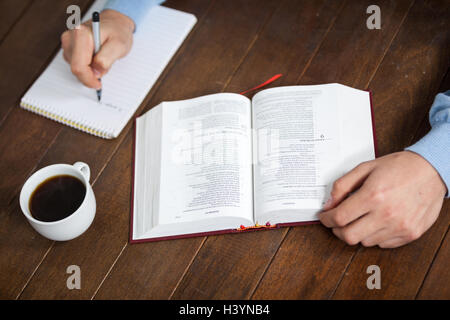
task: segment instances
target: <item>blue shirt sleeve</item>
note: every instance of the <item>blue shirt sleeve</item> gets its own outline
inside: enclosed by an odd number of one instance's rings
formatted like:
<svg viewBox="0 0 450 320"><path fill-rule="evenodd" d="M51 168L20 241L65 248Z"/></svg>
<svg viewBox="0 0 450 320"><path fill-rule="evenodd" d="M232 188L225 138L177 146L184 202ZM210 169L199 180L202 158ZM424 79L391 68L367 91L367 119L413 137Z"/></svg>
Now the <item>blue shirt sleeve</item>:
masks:
<svg viewBox="0 0 450 320"><path fill-rule="evenodd" d="M447 188L447 197L450 197L450 89L444 93L441 93L436 96L433 104L430 110L429 116L429 120L432 127L431 131L419 141L406 149L414 152L420 155L424 158L437 170L444 182Z"/></svg>
<svg viewBox="0 0 450 320"><path fill-rule="evenodd" d="M153 6L161 4L165 0L108 0L105 5L104 10L109 9L117 11L129 17L134 21L135 25L135 30L139 24L141 20L145 15L148 10Z"/></svg>

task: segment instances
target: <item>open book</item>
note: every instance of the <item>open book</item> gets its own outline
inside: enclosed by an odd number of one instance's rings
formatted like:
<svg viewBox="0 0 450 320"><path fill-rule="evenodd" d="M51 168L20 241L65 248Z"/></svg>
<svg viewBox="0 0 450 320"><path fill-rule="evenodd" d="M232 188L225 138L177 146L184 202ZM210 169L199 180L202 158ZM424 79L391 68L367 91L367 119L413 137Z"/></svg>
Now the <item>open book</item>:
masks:
<svg viewBox="0 0 450 320"><path fill-rule="evenodd" d="M199 235L271 228L315 221L329 194L333 182L361 162L375 158L371 111L370 93L338 84L319 85L278 87L260 91L251 100L242 95L231 93L218 93L188 100L161 103L136 120L134 184L132 203L130 242L150 241Z"/></svg>
<svg viewBox="0 0 450 320"><path fill-rule="evenodd" d="M88 133L105 138L116 138L130 119L197 21L194 15L161 6L155 6L148 11L135 32L132 49L127 56L115 62L108 73L102 79L102 101L98 102L94 89L87 88L71 73L69 64L64 61L61 49L50 64L26 93L20 103L21 107L43 116ZM82 20L90 19L93 11L101 11L106 0L96 0Z"/></svg>

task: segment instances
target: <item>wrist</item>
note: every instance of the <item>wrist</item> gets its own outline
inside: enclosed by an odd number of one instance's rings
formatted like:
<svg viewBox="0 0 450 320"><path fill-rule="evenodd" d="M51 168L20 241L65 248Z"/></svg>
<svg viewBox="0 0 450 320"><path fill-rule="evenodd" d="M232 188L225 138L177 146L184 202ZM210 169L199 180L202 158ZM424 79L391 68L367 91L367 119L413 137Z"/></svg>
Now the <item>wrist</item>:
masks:
<svg viewBox="0 0 450 320"><path fill-rule="evenodd" d="M450 197L450 164L449 160L450 148L450 123L446 122L434 124L430 132L412 146L405 149L414 152L422 157L438 172L447 189L447 197Z"/></svg>
<svg viewBox="0 0 450 320"><path fill-rule="evenodd" d="M408 157L412 158L417 164L415 167L417 173L422 173L426 177L428 177L435 182L435 184L439 190L440 193L441 191L444 197L446 195L447 189L446 185L439 173L433 165L424 157L422 155L410 150L405 150L404 153L408 155Z"/></svg>
<svg viewBox="0 0 450 320"><path fill-rule="evenodd" d="M109 9L104 9L100 14L100 21L104 20L104 19L113 21L129 32L133 33L135 29L135 24L133 20L129 17L115 10Z"/></svg>

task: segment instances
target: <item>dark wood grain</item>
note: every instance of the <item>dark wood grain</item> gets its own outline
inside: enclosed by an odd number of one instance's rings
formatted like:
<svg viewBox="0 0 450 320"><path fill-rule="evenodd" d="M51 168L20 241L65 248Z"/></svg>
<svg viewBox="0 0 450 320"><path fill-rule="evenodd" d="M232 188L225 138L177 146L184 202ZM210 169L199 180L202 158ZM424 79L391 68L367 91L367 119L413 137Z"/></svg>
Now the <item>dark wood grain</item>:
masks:
<svg viewBox="0 0 450 320"><path fill-rule="evenodd" d="M3 254L12 258L2 260L2 269L8 270L21 261L23 273L16 273L17 277L9 277L5 274L5 279L0 282L0 288L4 287L20 292L28 279L29 272L33 272L51 247L52 243L40 237L32 230L20 212L17 198L20 187L31 170L55 163L73 163L79 160L84 160L90 164L92 177L94 181L116 150L124 135L118 139L109 141L85 134L17 108L9 116L3 127L0 128L0 132L5 132L0 138L5 144L9 154L2 157L2 167L5 171L4 177L8 177L8 185L7 189L13 196L11 200L2 207L2 214L7 217L0 226L0 236ZM191 10L197 8L206 8L198 1L191 1ZM26 128L25 132L16 132L17 125L22 125ZM171 69L170 64L160 79ZM186 8L185 3L180 3L180 7ZM11 235L10 229L18 231ZM10 143L13 135L15 144ZM56 39L58 47L59 41L59 34ZM194 10L195 15L201 10ZM64 15L59 18L64 21ZM13 185L16 180L18 186ZM155 85L156 89L160 80ZM33 247L29 243L33 241ZM168 6L172 3L168 1ZM130 123L127 128L131 127Z"/></svg>
<svg viewBox="0 0 450 320"><path fill-rule="evenodd" d="M388 0L376 2L382 13L382 28L378 30L368 30L366 24L367 15L366 8L374 2L366 1L349 1L336 22L317 54L312 63L299 80L299 84L331 83L336 82L363 90L367 90L369 83L377 70L392 42L395 38L413 2L409 0L398 1Z"/></svg>
<svg viewBox="0 0 450 320"><path fill-rule="evenodd" d="M417 139L418 129L426 115L450 64L448 58L450 53L448 28L444 25L450 18L449 13L443 12L438 1L416 1L397 38L393 43L380 68L370 86L374 93L375 117L377 123L382 123L377 130L380 154L384 154L402 149ZM374 248L361 248L355 256L333 298L339 299L344 298L407 298L411 299L415 297L436 252L448 227L449 216L446 202L439 218L432 227L418 240L406 246L393 250L385 250ZM368 290L365 284L368 276L365 272L366 268L372 264L380 266L383 273L383 282L381 290ZM433 17L435 24L429 25L429 17ZM389 73L392 81L386 81Z"/></svg>
<svg viewBox="0 0 450 320"><path fill-rule="evenodd" d="M275 12L255 43L254 47L230 83L229 88L237 90L252 86L277 73L282 73L283 77L273 85L277 86L282 85L292 84L307 65L321 43L332 23L336 14L342 6L342 2L285 1ZM246 234L209 237L173 295L174 299L204 299L249 298L288 229L263 232L255 232ZM311 34L308 38L299 37L298 34Z"/></svg>
<svg viewBox="0 0 450 320"><path fill-rule="evenodd" d="M34 1L0 45L0 62L2 73L0 80L0 143L1 156L0 167L0 204L0 251L4 255L0 261L0 298L15 298L19 293L49 248L51 242L37 235L23 219L19 211L10 211L11 207L17 206L17 194L26 177L36 165L43 153L54 138L53 134L59 130L59 125L51 121L43 119L18 108L18 103L22 95L40 73L59 45L59 33L63 30L66 12L66 7L70 4L77 4L84 9L89 1ZM54 14L48 15L54 10Z"/></svg>
<svg viewBox="0 0 450 320"><path fill-rule="evenodd" d="M450 234L448 229L443 243L440 248L438 253L433 262L430 270L417 297L419 299L431 299L450 300L450 268L448 267L448 263L450 260ZM447 210L448 212L450 207L447 202Z"/></svg>
<svg viewBox="0 0 450 320"><path fill-rule="evenodd" d="M257 232L166 241L134 245L128 245L132 160L132 121L116 140L102 140L17 108L20 98L49 62L59 46L59 36L65 27L65 9L70 1L25 1L13 6L11 0L0 0L0 71L10 76L0 78L0 250L0 298L15 299L184 299L241 299L392 298L449 299L450 276L446 264L450 255L449 243L450 201L446 201L437 222L421 239L405 247L393 250L347 246L321 225L316 225ZM366 8L372 1L294 0L232 0L228 1L170 0L164 5L195 14L199 21L135 114L141 114L164 100L179 100L222 91L241 92L279 72L284 76L270 86L335 82L373 91L379 155L399 150L423 136L429 128L427 113L435 94L448 85L450 33L448 29L449 1L391 0L378 1L382 15L382 30L366 30ZM59 243L47 240L35 233L21 213L18 204L19 188L33 171L49 164L85 161L91 166L91 178L98 206L94 223L85 234L69 242ZM377 263L382 269L382 290L368 290L366 267ZM81 267L82 290L68 290L66 268L74 264ZM91 0L71 0L69 4L79 4L84 11Z"/></svg>
<svg viewBox="0 0 450 320"><path fill-rule="evenodd" d="M59 45L59 37L65 26L66 7L70 4L78 4L82 8L86 7L88 0L72 1L45 1L34 1L9 33L6 39L0 44L0 60L2 77L0 77L0 147L2 151L0 166L0 207L3 211L17 193L25 177L29 174L53 139L55 133L60 129L59 125L50 121L44 121L18 108L19 102L21 97L43 69ZM49 12L55 13L49 16Z"/></svg>
<svg viewBox="0 0 450 320"><path fill-rule="evenodd" d="M161 92L161 94L177 95L171 98L191 97L202 94L222 91L228 81L252 47L252 41L260 31L276 6L276 1L268 1L264 3L264 7L260 7L256 10L251 8L257 4L251 1L242 2L237 1L227 3L221 2L214 6L208 16L218 24L217 28L213 25L209 28L202 29L202 35L192 43L193 48L203 48L205 39L213 39L211 45L207 46L213 52L205 53L207 58L214 61L212 65L203 66L203 56L196 55L189 62L190 67L195 69L180 70L187 75L194 70L208 69L212 66L216 66L206 75L210 80L192 79L193 83L192 87L183 88L176 92L170 90ZM155 243L127 246L112 271L99 290L96 299L122 298L133 299L158 298L168 299L203 242L205 238L194 238L169 241L164 244ZM224 32L235 34L224 53L215 41L222 41ZM222 11L236 12L233 18L241 21L240 27L231 22L226 32L223 27L230 22L230 18L223 17ZM131 290L126 289L130 287L122 281L123 277L129 279L133 286ZM172 270L171 274L163 274L165 269ZM188 256L183 250L188 250ZM241 47L244 42L247 46ZM195 93L191 90L200 90ZM172 268L177 265L176 271ZM198 77L204 73L199 72Z"/></svg>
<svg viewBox="0 0 450 320"><path fill-rule="evenodd" d="M14 0L0 0L0 12L6 13L2 15L2 19L0 19L0 44L7 35L10 30L12 30L16 22L18 21L29 6L32 0L24 0L20 1Z"/></svg>
<svg viewBox="0 0 450 320"><path fill-rule="evenodd" d="M425 114L420 125L417 130L415 134L411 144L416 142L422 138L424 136L431 130L431 126L429 120L429 115L430 114L426 113ZM447 70L438 90L440 92L444 92L450 89L450 67L448 67ZM434 96L433 99L435 98Z"/></svg>
<svg viewBox="0 0 450 320"><path fill-rule="evenodd" d="M384 13L383 26L382 30L372 31L367 30L363 19L352 19L357 11L363 12L369 3L360 2L359 10L355 10L355 2L348 3L322 45L320 50L308 69L300 79L300 84L310 84L320 82L325 79L331 82L337 82L361 88L365 90L373 74L377 69L409 9L411 2L407 1L401 2L387 1L379 4ZM308 228L294 228L290 230L277 255L253 296L254 299L271 298L297 298L308 299L328 298L333 292L355 250L339 241L328 231L321 226L315 226ZM304 239L312 239L306 246L307 250L303 249ZM311 252L321 252L317 256ZM324 266L323 270L316 266Z"/></svg>
<svg viewBox="0 0 450 320"><path fill-rule="evenodd" d="M420 34L411 30L414 26L418 27L427 20L423 12L432 13L429 4L422 2L417 2L411 9L406 19L369 86L373 93L378 145L380 154L385 154L399 149L412 142L411 137L417 129L429 107L431 95L428 90L436 91L444 70L446 52L444 39L442 39L443 25L436 24L434 29ZM255 294L254 298L330 298L342 275L337 267L334 273L326 274L324 278L316 275L324 272L319 268L314 272L313 266L323 265L319 261L309 264L311 272L304 277L296 277L297 270L293 270L284 267L292 257L285 250L283 255L282 249L275 259ZM368 292L365 283L368 275L364 273L357 273L360 277L356 283L354 278L348 277L348 272L345 273L343 282L347 285L346 289L338 292L335 298L361 297L350 293L354 291L353 284L363 291ZM335 257L334 252L341 250L342 243L335 239L329 246L332 263L341 267L350 263L353 257L353 253ZM432 43L433 39L439 39L443 42L434 42L433 49L429 56L415 54L417 48L416 43L428 44ZM295 241L290 238L300 238L301 229L291 229L283 245L291 246ZM400 129L394 126L400 122L402 117L407 117L411 123L409 129L400 133ZM406 91L414 95L414 99L404 97L401 101L399 96ZM310 254L296 260L303 268L305 259L311 259ZM422 88L418 85L414 88L421 93L416 93L409 89L415 83L419 83L423 86L426 80L427 84ZM271 283L282 280L279 286L279 290L271 290ZM331 232L317 243L326 243L332 235ZM302 284L302 282L313 283L307 291ZM363 269L362 263L354 262L350 264ZM433 69L435 73L422 72L427 68ZM371 252L379 252L380 249L371 248ZM395 264L400 269L407 264ZM392 291L387 297L396 297ZM405 80L408 73L412 80ZM435 56L435 60L430 61L430 56ZM282 290L287 286L292 290ZM372 263L366 262L365 268ZM301 241L296 242L301 248ZM357 80L362 84L366 81ZM411 59L404 59L410 55ZM392 139L394 135L398 140ZM358 248L348 249L354 251ZM407 103L412 102L412 106ZM361 282L364 277L364 283Z"/></svg>
<svg viewBox="0 0 450 320"><path fill-rule="evenodd" d="M447 229L446 235L436 254L418 293L416 298L421 299L450 299L450 278L449 269L447 264L450 258L449 234L449 230ZM430 130L430 126L428 116L426 116L415 136L416 140L420 139L422 137ZM439 91L442 92L447 91L450 87L450 68L449 68L445 77L441 84ZM443 210L450 210L449 199Z"/></svg>
<svg viewBox="0 0 450 320"><path fill-rule="evenodd" d="M23 110L18 110L31 121L34 121L33 128L37 128L35 135L45 133L45 129L47 125L57 126L59 130L51 131L51 144L46 148L42 147L38 150L34 150L34 155L39 154L39 162L34 164L35 168L39 168L49 164L58 163L74 163L75 161L82 160L90 164L91 172L91 181L94 182L108 162L125 136L125 134L120 135L116 140L104 140L58 124L52 121L37 116ZM33 240L37 234L31 229L21 215L16 193L8 208L5 211L11 219L3 225L0 225L0 236L8 237L8 241L12 243L16 242L28 246L27 242L21 242L23 238L31 237ZM53 244L45 240L41 250L28 251L19 249L17 243L15 246L11 245L4 248L5 254L15 255L13 253L23 251L27 252L26 260L24 258L23 270L31 269L34 270L38 267L36 263L31 263L27 265L26 261L41 261ZM189 1L190 7L186 6L186 2L180 2L179 6L183 10L190 11L195 14L200 15L206 10L207 6L201 1ZM154 86L154 90L151 91L141 106L141 111L145 106L147 100L155 91L159 84L170 70L174 63L170 63L166 70ZM27 139L21 142L22 149L32 149L36 141L27 136ZM11 282L17 281L23 286L28 279L19 277L8 280ZM12 226L23 231L11 236L8 231ZM9 266L7 267L12 267L16 261L12 259L3 262ZM124 132L128 131L131 127L131 121L124 130ZM167 1L168 6L173 5L171 1ZM1 284L7 286L9 283L5 282ZM15 156L20 158L20 154L16 153Z"/></svg>
<svg viewBox="0 0 450 320"><path fill-rule="evenodd" d="M395 249L387 250L376 248L361 248L353 259L333 297L335 299L414 299L417 294L431 262L448 228L450 220L449 202L447 201L442 210L440 216L433 226L418 240L406 246ZM381 273L381 289L377 290L369 290L366 285L366 281L369 276L366 271L369 265L376 265L380 267ZM435 291L435 295L442 296L443 292ZM445 283L449 284L448 279Z"/></svg>
<svg viewBox="0 0 450 320"><path fill-rule="evenodd" d="M66 8L71 4L79 5L81 9L85 9L90 0L64 1L41 0L43 1L32 1L29 7L9 32L7 36L0 45L0 58L2 75L9 75L0 78L0 98L2 102L0 109L0 124L4 123L6 115L10 112L18 105L21 96L42 71L58 46L59 42L59 36L66 28L65 23L67 15ZM18 4L18 0L13 2Z"/></svg>
<svg viewBox="0 0 450 320"><path fill-rule="evenodd" d="M128 211L122 210L113 210L113 208L129 207L129 193L122 189L124 175L131 175L132 138L128 135L120 152L115 154L114 160L110 162L104 173L95 184L93 188L98 206L95 219L90 228L81 236L69 242L55 242L40 265L30 282L20 296L21 299L31 299L35 298L44 299L89 299L98 287L124 246L127 242L128 234L127 226L129 219ZM69 265L78 265L81 270L81 290L69 290L66 285L67 275L66 270ZM124 191L117 194L117 190ZM110 207L105 206L107 203Z"/></svg>
<svg viewBox="0 0 450 320"><path fill-rule="evenodd" d="M403 25L403 26L369 87L373 94L374 111L379 156L400 150L412 143L415 134L422 120L428 112L441 81L449 65L450 44L450 34L447 27L447 22L450 18L450 12L441 10L442 2L438 1L416 1ZM430 24L430 19L433 19L434 23Z"/></svg>
<svg viewBox="0 0 450 320"><path fill-rule="evenodd" d="M46 150L37 166L39 168L49 164L58 163L73 163L79 160L89 163L91 170L91 184L95 184L96 180L119 146L132 126L131 120L122 133L117 139L111 140L104 140L61 125L60 131L55 135L54 140L50 148ZM54 291L49 291L47 295L43 295L40 297L54 297L60 289L61 294L58 296L63 297L66 293L67 289L64 282L65 268L62 268L53 275L54 269L48 273L56 278L60 277L61 281L54 279L55 283L63 287L56 287ZM183 10L190 12L196 15L200 18L208 7L203 1L190 1L188 5L184 2L180 2L179 7ZM150 98L156 91L160 84L170 71L172 67L177 59L175 57L163 73L141 105L139 110L143 109ZM72 292L71 298L89 298L90 296L102 279L103 274L97 273L98 282L90 281L92 287L91 291L85 290L77 295L78 292ZM20 209L17 204L10 211L15 213L17 219L21 219L23 224L27 224L23 217L20 217ZM34 294L33 286L39 286L39 277L36 281L32 283L32 287L25 294L25 296ZM113 251L110 264L118 253ZM166 6L174 6L173 1L167 1ZM50 259L63 259L65 258L53 255ZM115 243L111 243L111 250L116 249ZM48 251L53 253L53 242ZM18 248L9 247L8 249L13 250ZM106 248L105 253L111 253ZM109 264L105 266L106 270L109 268ZM44 289L46 286L46 281L44 281ZM180 53L184 50L182 46ZM59 249L58 244L55 250ZM40 253L36 251L36 256ZM42 260L46 256L41 256ZM104 263L108 263L107 259Z"/></svg>
<svg viewBox="0 0 450 320"><path fill-rule="evenodd" d="M409 1L384 3L386 29L378 33L368 33L363 19L359 20L350 19L357 11L364 12L368 2L362 2L348 4L340 10L339 2L326 2L319 7L323 11L317 12L316 1L309 8L304 2L296 3L291 2L277 11L263 33L255 44L255 48L266 50L255 50L253 55L249 55L241 69L232 80L231 85L236 88L238 83L245 83L248 73L259 74L263 77L266 68L286 74L277 85L290 84L297 82L303 83L303 77L307 77L306 83L321 83L323 78L327 79L329 73L334 75L333 81L348 83L355 73L360 75L359 80L367 83L389 45L391 39L385 35L393 37L410 5ZM288 229L284 229L262 233L258 232L245 236L249 239L241 243L241 236L220 237L216 240L208 239L175 293L173 298L247 298L251 296L271 261ZM281 250L278 255L285 254L278 271L284 272L285 279L273 278L264 283L264 291L257 293L263 298L294 297L297 291L292 289L302 290L300 297L307 297L306 293L319 297L330 293L339 279L340 274L337 270L343 271L346 265L346 261L334 263L335 252L340 252L345 257L350 257L351 250L337 241L319 226L295 227L297 233L288 250ZM306 282L323 282L323 278L319 277L319 272L323 272L322 277L331 275L326 285L317 286L317 291L303 289ZM328 259L328 264L342 268L318 270L314 267L321 264ZM315 38L306 38L316 43L305 42L305 38L297 35L314 33ZM330 64L329 61L345 61L343 70L339 64ZM231 270L249 270L244 279L242 272L227 272ZM377 46L368 46L369 39L377 43ZM275 40L275 34L283 34L284 38ZM217 261L221 261L215 269L209 266ZM311 255L311 252L322 252L319 256ZM315 239L315 241L304 243L307 238ZM292 30L288 35L280 30ZM303 245L312 250L300 250ZM338 14L335 23L332 19ZM276 49L268 50L269 45ZM262 64L265 68L256 68ZM361 75L366 74L365 80Z"/></svg>
<svg viewBox="0 0 450 320"><path fill-rule="evenodd" d="M270 15L270 7L266 6L254 12L254 18L249 17L251 3L244 3L235 2L231 5L223 4L212 6L205 19L199 22L191 37L187 40L183 54L173 67L169 77L157 88L155 96L145 102L144 106L152 107L168 96L178 94L174 99L179 99L189 94L180 85L180 79L185 79L197 75L191 82L192 86L184 87L188 90L201 88L200 83L209 83L213 86L218 86L217 82L212 77L231 75L246 53L251 39L255 36L264 20L261 16ZM113 262L119 254L126 242L119 237L103 242L98 233L92 233L90 237L77 239L63 245L62 253L55 255L52 249L20 297L26 299L37 296L47 298L89 298L94 295L95 291L109 270L109 266L104 261ZM90 142L85 134L68 132L64 139L57 139L45 157L43 163L59 161L65 150L80 149L75 154L80 156L84 155L83 159L89 163L94 163L94 173L102 171L101 164L105 164L109 161L108 157L121 142L120 138L110 142L114 147L106 147L103 140L97 139L98 143ZM86 257L87 261L83 265L95 266L89 276L89 285L83 290L77 292L66 290L65 283L66 276L63 272L56 275L55 269L61 270L63 264L78 256L80 246L88 246L89 241L103 243L104 249L95 255ZM111 180L108 175L120 176L123 182L114 186L105 197L112 197L117 192L129 196L130 191L131 173L126 171L117 171L105 171L106 177L101 179ZM128 232L129 202L124 207L115 203L108 202L107 198L102 198L97 202L106 204L104 208L99 207L97 211L103 210L107 212L113 210L122 213L127 220L116 219L115 223ZM238 29L224 29L223 24L231 18L223 16L223 10L233 10L238 7L242 7L242 13L233 16L238 27L246 20L246 34L239 34ZM208 46L212 39L221 42L225 36L232 34L234 39L226 52L219 46ZM185 10L196 13L199 17L202 11L207 9L205 2L199 1L195 3L200 7L196 12L195 7ZM209 72L209 66L203 63L207 57L217 57L214 62L215 72ZM54 290L44 290L49 278L62 285ZM131 136L131 122L120 136L124 137ZM129 148L125 140L117 154L123 154L122 148ZM129 166L131 159L121 160L123 167ZM73 159L74 154L67 153L67 159ZM109 233L108 228L104 227L101 232ZM95 170L95 164L99 164L98 171ZM214 25L209 25L211 21L215 21ZM201 78L196 72L201 72ZM116 228L111 233L116 233ZM218 24L220 18L222 22Z"/></svg>
<svg viewBox="0 0 450 320"><path fill-rule="evenodd" d="M430 264L434 257L437 250L439 255L445 255L445 247L439 248L442 238L448 228L449 222L449 215L450 201L446 200L440 214L440 217L433 227L427 232L425 236L416 242L406 247L394 250L393 257L388 249L387 253L382 250L369 250L358 253L356 260L352 264L365 264L366 268L369 259L374 263L380 263L381 270L386 270L383 273L383 284L381 292L373 291L361 296L361 291L369 291L360 288L365 288L365 282L366 278L361 274L357 277L351 273L353 269L346 273L347 278L352 276L352 286L358 285L358 289L351 293L337 293L343 295L336 298L349 297L380 298L404 298L413 299ZM432 271L429 272L425 280L423 297L443 297L448 296L448 289L446 289L450 284L449 278L445 277L445 264L434 263ZM422 137L430 130L430 126L427 113L426 112L420 126L416 132L413 141L417 141ZM447 90L450 84L450 75L447 70L446 76L442 82L438 91L441 92ZM403 261L402 264L391 264L395 256L395 261ZM401 265L407 266L407 272L405 272L405 268L401 268ZM347 285L346 290L351 290L348 288L349 282L343 282ZM364 271L362 266L358 273ZM438 286L436 281L437 277L440 284ZM363 259L358 255L364 255ZM438 271L440 275L435 275ZM433 284L433 289L429 286ZM443 248L444 252L440 253ZM365 273L365 277L369 276ZM441 274L444 276L439 278Z"/></svg>

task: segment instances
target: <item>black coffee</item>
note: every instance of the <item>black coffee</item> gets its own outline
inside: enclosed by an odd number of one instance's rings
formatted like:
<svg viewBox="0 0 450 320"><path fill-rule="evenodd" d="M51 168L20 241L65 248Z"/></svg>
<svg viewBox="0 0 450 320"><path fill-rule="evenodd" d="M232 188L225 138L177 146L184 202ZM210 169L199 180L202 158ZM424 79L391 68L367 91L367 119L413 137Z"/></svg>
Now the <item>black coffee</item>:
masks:
<svg viewBox="0 0 450 320"><path fill-rule="evenodd" d="M86 187L80 180L75 177L68 175L59 175L47 179L40 184L38 186L32 194L29 203L29 207L32 217L43 222L51 222L61 220L67 217L76 211L82 203L86 194Z"/></svg>

